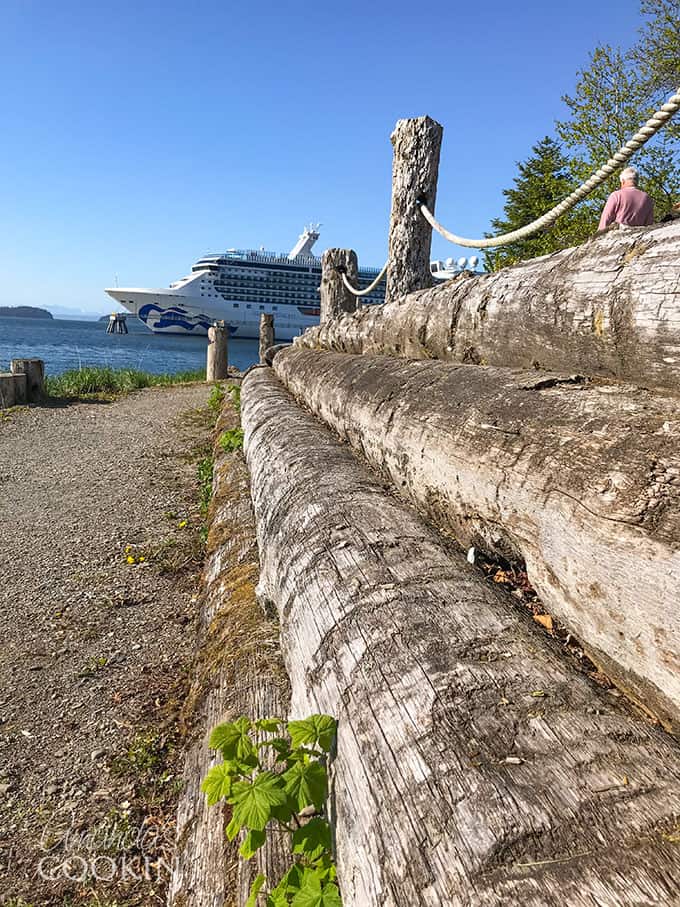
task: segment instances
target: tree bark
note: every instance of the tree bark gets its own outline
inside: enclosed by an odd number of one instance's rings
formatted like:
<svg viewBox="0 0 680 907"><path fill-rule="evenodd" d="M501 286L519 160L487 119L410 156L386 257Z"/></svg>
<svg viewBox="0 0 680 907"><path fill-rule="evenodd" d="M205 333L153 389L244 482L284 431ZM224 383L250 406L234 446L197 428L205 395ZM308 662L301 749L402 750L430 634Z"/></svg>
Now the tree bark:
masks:
<svg viewBox="0 0 680 907"><path fill-rule="evenodd" d="M459 542L525 561L529 578L550 613L566 624L613 679L678 733L680 729L680 613L677 607L680 583L680 407L675 397L623 386L528 372L305 351L293 348L279 354L273 367L292 393L350 443L440 527L453 532Z"/></svg>
<svg viewBox="0 0 680 907"><path fill-rule="evenodd" d="M512 367L571 371L591 375L613 376L653 387L680 389L680 221L672 224L610 231L572 249L528 261L492 274L473 277L463 275L425 292L379 306L368 306L338 322L307 330L295 343L312 348L323 348L346 352L390 355Z"/></svg>
<svg viewBox="0 0 680 907"><path fill-rule="evenodd" d="M215 322L208 330L208 340L206 370L206 378L207 382L222 380L228 377L228 330L223 322L219 323Z"/></svg>
<svg viewBox="0 0 680 907"><path fill-rule="evenodd" d="M351 313L357 310L358 300L344 285L341 274L342 269L351 285L358 289L358 265L356 253L352 250L332 248L324 251L322 258L322 275L320 289L320 323L324 324L337 318L340 313Z"/></svg>
<svg viewBox="0 0 680 907"><path fill-rule="evenodd" d="M418 118L398 120L390 139L394 149L392 185L392 201L388 250L388 265L385 299L392 302L411 292L431 286L430 255L432 229L419 210L419 201L424 201L430 210L434 212L436 197L439 160L443 129L441 125L426 116Z"/></svg>
<svg viewBox="0 0 680 907"><path fill-rule="evenodd" d="M298 408L270 370L251 371L243 383L242 410L262 567L261 582L279 610L283 653L291 678L293 715L327 712L340 719L331 795L335 806L339 877L345 907L484 907L571 905L675 904L680 880L680 849L664 837L677 820L680 803L680 765L675 741L629 714L622 705L576 671L516 607L379 482L313 416Z"/></svg>
<svg viewBox="0 0 680 907"><path fill-rule="evenodd" d="M246 864L237 855L238 842L229 844L224 831L229 820L224 806L208 807L200 786L216 756L207 746L212 727L243 714L253 717L287 716L289 704L289 687L278 649L278 629L263 613L254 595L259 573L253 515L250 500L248 473L241 452L227 454L219 444L215 445L214 493L204 573L201 615L202 640L193 671L193 683L183 719L194 737L186 753L177 823L177 848L168 901L170 907L243 907L251 882L261 868L277 880L287 867L280 839L271 835L257 858ZM238 419L227 405L218 423L217 433L238 426Z"/></svg>

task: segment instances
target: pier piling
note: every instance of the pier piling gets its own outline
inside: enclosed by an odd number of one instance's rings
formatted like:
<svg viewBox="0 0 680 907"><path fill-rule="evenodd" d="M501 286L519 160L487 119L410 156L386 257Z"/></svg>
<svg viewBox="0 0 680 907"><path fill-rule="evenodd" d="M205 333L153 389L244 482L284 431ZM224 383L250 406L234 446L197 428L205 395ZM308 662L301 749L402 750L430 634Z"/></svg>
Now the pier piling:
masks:
<svg viewBox="0 0 680 907"><path fill-rule="evenodd" d="M268 349L275 345L275 339L274 316L271 314L263 313L260 315L259 336L259 360L260 364L265 364L265 355Z"/></svg>
<svg viewBox="0 0 680 907"><path fill-rule="evenodd" d="M432 229L419 210L419 203L425 203L430 210L434 210L443 127L428 116L417 118L399 120L390 138L394 149L392 190L387 279L385 299L389 301L432 285L430 266L431 238Z"/></svg>
<svg viewBox="0 0 680 907"><path fill-rule="evenodd" d="M26 359L12 359L10 367L11 373L15 375L25 375L26 387L26 402L37 402L43 399L44 395L44 360L36 358L28 358Z"/></svg>
<svg viewBox="0 0 680 907"><path fill-rule="evenodd" d="M356 311L357 305L357 297L348 290L342 281L342 272L346 274L348 281L354 286L358 285L358 263L356 253L351 249L329 248L322 254L322 275L320 289L320 323L323 324L335 318L342 312L350 313Z"/></svg>
<svg viewBox="0 0 680 907"><path fill-rule="evenodd" d="M206 369L206 380L210 382L225 379L228 374L228 331L224 321L216 321L208 330L207 364Z"/></svg>

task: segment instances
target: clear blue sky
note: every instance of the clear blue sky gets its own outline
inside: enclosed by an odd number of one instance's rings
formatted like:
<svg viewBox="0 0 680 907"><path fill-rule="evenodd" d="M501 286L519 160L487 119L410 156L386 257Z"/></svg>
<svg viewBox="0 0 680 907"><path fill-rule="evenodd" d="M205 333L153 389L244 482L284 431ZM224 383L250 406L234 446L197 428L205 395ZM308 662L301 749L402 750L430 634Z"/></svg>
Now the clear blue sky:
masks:
<svg viewBox="0 0 680 907"><path fill-rule="evenodd" d="M381 266L385 258L390 199L391 157L390 132L398 118L429 114L445 126L436 212L455 232L480 236L503 207L502 189L511 185L516 165L565 113L560 96L573 90L576 73L599 41L630 46L640 23L638 0L573 0L568 4L487 2L483 4L368 2L319 3L118 1L105 4L67 0L5 0L0 15L0 110L2 116L0 202L0 304L61 304L104 313L111 305L103 290L118 276L121 286L163 286L185 274L199 255L233 246L289 250L306 221L323 222L318 252L328 246L355 247L363 264ZM462 253L436 238L433 258Z"/></svg>

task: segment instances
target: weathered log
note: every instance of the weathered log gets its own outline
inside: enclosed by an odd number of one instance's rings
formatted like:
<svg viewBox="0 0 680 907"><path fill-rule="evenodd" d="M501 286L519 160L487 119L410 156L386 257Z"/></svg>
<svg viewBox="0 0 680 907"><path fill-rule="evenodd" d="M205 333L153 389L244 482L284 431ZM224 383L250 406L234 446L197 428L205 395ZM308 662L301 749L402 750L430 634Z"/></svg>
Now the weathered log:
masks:
<svg viewBox="0 0 680 907"><path fill-rule="evenodd" d="M430 266L431 237L432 229L419 211L419 202L423 201L433 211L436 199L438 169L443 127L429 117L398 120L390 139L394 149L392 183L392 200L388 248L389 263L386 280L385 300L394 300L406 294L432 285Z"/></svg>
<svg viewBox="0 0 680 907"><path fill-rule="evenodd" d="M27 376L23 373L0 372L0 409L10 408L10 407L27 402Z"/></svg>
<svg viewBox="0 0 680 907"><path fill-rule="evenodd" d="M358 287L358 263L356 253L352 250L346 249L332 248L324 251L322 258L322 275L320 287L320 324L336 318L341 313L351 313L357 310L357 297L350 292L344 284L341 274L343 271L352 286Z"/></svg>
<svg viewBox="0 0 680 907"><path fill-rule="evenodd" d="M225 379L228 375L228 330L224 322L215 322L208 330L208 339L206 367L206 380L210 382Z"/></svg>
<svg viewBox="0 0 680 907"><path fill-rule="evenodd" d="M332 795L335 806L339 875L344 907L486 907L572 905L675 905L680 884L680 849L665 838L680 813L680 749L669 736L627 713L622 705L567 664L554 643L539 632L528 617L390 493L315 418L297 407L270 370L254 370L243 381L242 410L261 558L261 580L280 614L282 649L291 679L293 715L327 711L340 719Z"/></svg>
<svg viewBox="0 0 680 907"><path fill-rule="evenodd" d="M241 452L227 454L219 444L215 445L214 491L200 614L201 642L193 670L193 681L184 716L193 738L185 757L182 793L178 807L177 828L177 849L168 901L169 907L219 907L245 904L251 880L260 868L277 878L286 870L281 841L272 836L252 864L239 861L236 844L229 845L224 832L229 818L221 806L208 807L199 786L213 764L214 754L207 745L212 727L243 714L254 717L288 714L289 687L279 654L277 627L264 616L254 593L259 574L253 515L250 501L248 473ZM231 407L226 407L217 425L218 433L239 425Z"/></svg>
<svg viewBox="0 0 680 907"><path fill-rule="evenodd" d="M295 342L304 346L354 353L384 354L523 368L533 367L623 378L645 385L680 389L680 221L668 225L608 231L578 247L519 264L488 275L458 277L437 287L379 306L368 306L325 326L310 329Z"/></svg>
<svg viewBox="0 0 680 907"><path fill-rule="evenodd" d="M44 360L36 358L29 358L25 359L12 359L10 366L11 372L15 375L25 375L25 400L29 402L40 402L44 397ZM20 403L22 383L19 378L15 390L15 399Z"/></svg>
<svg viewBox="0 0 680 907"><path fill-rule="evenodd" d="M274 318L273 314L265 313L261 313L260 317L259 334L259 363L264 365L266 352L275 344L274 323Z"/></svg>
<svg viewBox="0 0 680 907"><path fill-rule="evenodd" d="M548 609L571 629L611 676L677 732L680 728L680 408L676 397L603 382L586 384L578 379L498 369L304 351L293 348L278 355L274 368L294 395L347 439L438 525L453 532L462 545L475 545L526 561L528 576Z"/></svg>

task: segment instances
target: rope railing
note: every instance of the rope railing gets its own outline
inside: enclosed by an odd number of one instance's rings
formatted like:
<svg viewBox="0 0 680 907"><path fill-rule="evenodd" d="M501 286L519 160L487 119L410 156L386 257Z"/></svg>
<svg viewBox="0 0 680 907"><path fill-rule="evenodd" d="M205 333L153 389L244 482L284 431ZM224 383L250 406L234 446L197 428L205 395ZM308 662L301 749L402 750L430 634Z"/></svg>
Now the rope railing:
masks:
<svg viewBox="0 0 680 907"><path fill-rule="evenodd" d="M472 239L459 236L450 232L441 225L424 203L419 203L420 211L431 226L447 240L457 245L479 249L499 247L517 241L553 224L560 216L572 208L611 175L620 165L624 163L661 128L680 108L680 89L678 89L628 142L585 182L560 203L545 214L522 228L497 236L479 239Z"/></svg>
<svg viewBox="0 0 680 907"><path fill-rule="evenodd" d="M380 272L373 282L363 289L358 289L352 286L348 279L345 271L338 269L341 275L344 286L355 296L360 297L365 296L372 292L376 287L384 278L387 272L389 261L389 259L385 264Z"/></svg>

